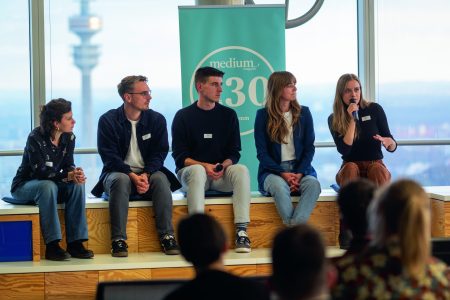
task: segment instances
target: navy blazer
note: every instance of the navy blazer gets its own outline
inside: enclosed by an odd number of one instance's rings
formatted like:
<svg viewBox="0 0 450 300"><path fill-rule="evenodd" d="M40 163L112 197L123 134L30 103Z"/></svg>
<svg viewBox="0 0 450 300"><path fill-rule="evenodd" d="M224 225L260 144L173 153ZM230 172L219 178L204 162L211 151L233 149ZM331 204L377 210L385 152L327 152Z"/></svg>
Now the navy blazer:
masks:
<svg viewBox="0 0 450 300"><path fill-rule="evenodd" d="M109 111L102 115L99 120L98 127L97 141L98 151L104 164L99 181L93 189L92 194L98 197L102 196L103 188L103 180L107 173L114 172L119 172L127 174L131 173L131 168L124 161L128 152L131 138L131 124L125 116L124 105L120 107ZM166 121L163 115L155 111L149 109L142 112L140 119L136 126L137 143L144 161L144 172L151 174L157 171L163 172L171 183L171 191L178 190L181 186L174 174L163 166L164 161L168 153L169 148Z"/></svg>
<svg viewBox="0 0 450 300"><path fill-rule="evenodd" d="M259 190L262 194L267 195L267 193L264 189L264 181L269 174L274 174L279 175L284 171L281 165L281 144L271 141L267 132L267 124L268 114L266 108L262 108L257 111L255 122L254 135L257 153L257 157L259 161L258 176L258 182ZM312 116L308 107L301 105L301 112L299 122L295 125L293 133L296 161L294 173L300 173L317 177L317 173L311 164L315 151L314 140L315 142L315 136Z"/></svg>

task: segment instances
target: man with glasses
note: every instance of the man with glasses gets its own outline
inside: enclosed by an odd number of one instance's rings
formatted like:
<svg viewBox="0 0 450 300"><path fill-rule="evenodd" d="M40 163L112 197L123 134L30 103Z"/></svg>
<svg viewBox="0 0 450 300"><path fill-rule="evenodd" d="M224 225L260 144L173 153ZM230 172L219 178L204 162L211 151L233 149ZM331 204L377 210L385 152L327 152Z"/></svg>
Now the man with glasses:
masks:
<svg viewBox="0 0 450 300"><path fill-rule="evenodd" d="M162 165L168 153L168 138L165 118L159 113L150 109L151 92L147 84L147 78L143 76L126 76L118 85L118 92L123 101L123 105L116 109L112 109L101 116L98 125L98 135L97 140L98 150L104 165L99 181L92 191L92 194L98 197L103 197L109 200L112 246L111 253L113 257L128 257L126 228L128 212L128 205L130 200L150 199L153 203L157 229L163 252L168 255L179 254L179 249L173 233L172 216L172 191L179 189L181 185L173 174Z"/></svg>
<svg viewBox="0 0 450 300"><path fill-rule="evenodd" d="M250 203L250 183L249 172L246 166L237 163L240 158L241 143L239 125L236 112L228 107L223 106L219 102L222 91L222 84L223 72L211 67L202 67L195 72L195 86L199 96L198 101L178 111L174 118L172 126L172 154L175 160L177 175L183 185L183 189L187 194L188 210L190 214L204 212L205 191L210 190L222 192L234 192L232 197L234 216L234 221L236 229L235 242L235 251L239 253L251 252L250 241L246 229L250 219L249 215Z"/></svg>

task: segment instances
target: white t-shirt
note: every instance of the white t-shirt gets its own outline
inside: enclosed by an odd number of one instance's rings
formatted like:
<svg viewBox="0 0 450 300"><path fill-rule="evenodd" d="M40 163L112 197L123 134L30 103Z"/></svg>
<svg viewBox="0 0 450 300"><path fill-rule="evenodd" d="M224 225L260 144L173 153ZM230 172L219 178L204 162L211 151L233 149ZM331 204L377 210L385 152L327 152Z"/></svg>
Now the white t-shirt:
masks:
<svg viewBox="0 0 450 300"><path fill-rule="evenodd" d="M296 158L295 153L295 148L293 138L292 114L291 111L290 111L283 113L283 116L289 131L287 137L285 137L287 144L282 143L281 146L281 161L288 161L293 160Z"/></svg>
<svg viewBox="0 0 450 300"><path fill-rule="evenodd" d="M129 165L132 171L136 173L142 173L144 168L144 161L137 143L136 129L136 125L138 121L129 120L131 123L131 136L129 149L124 162Z"/></svg>

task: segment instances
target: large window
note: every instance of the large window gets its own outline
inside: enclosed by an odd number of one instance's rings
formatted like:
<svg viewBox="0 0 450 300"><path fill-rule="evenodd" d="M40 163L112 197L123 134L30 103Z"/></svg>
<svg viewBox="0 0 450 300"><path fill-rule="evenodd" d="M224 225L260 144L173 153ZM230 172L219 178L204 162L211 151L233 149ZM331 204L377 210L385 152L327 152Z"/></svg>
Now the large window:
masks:
<svg viewBox="0 0 450 300"><path fill-rule="evenodd" d="M450 2L445 0L428 1L410 0L389 1L385 0L378 0L377 7L377 16L376 65L378 72L376 79L377 83L377 100L384 108L388 118L391 131L397 140L417 140L450 139L450 120L448 116L450 109L450 39L450 23L447 18L450 13ZM450 185L450 152L447 146L409 146L401 148L392 155L386 155L387 162L394 178L405 176L414 178L425 185Z"/></svg>
<svg viewBox="0 0 450 300"><path fill-rule="evenodd" d="M140 74L148 76L153 98L149 106L165 115L169 128L175 113L181 106L181 87L178 18L178 5L195 5L195 0L171 1L104 1L44 0L46 100L62 97L72 101L76 122L77 148L95 148L98 117L108 110L122 105L115 86L125 75ZM376 20L376 99L385 109L392 132L397 140L421 140L450 139L450 123L446 114L450 109L450 75L448 71L450 47L450 23L445 20L450 13L450 4L447 0L425 1L397 1L377 0L375 4ZM313 115L317 142L331 142L326 119L332 110L336 81L342 73L358 73L357 28L357 0L342 0L337 1L325 1L316 16L302 26L286 30L286 68L297 77L300 103L309 107ZM0 151L23 149L27 136L31 129L30 70L28 0L3 2L0 12L0 62L0 84L2 92L0 96ZM450 152L447 146L402 146L393 154L386 154L386 161L394 177L411 176L426 185L450 185ZM313 163L324 189L332 183L341 163L340 156L335 148L317 148ZM20 156L1 156L0 173L0 196L8 193L11 181L20 162ZM76 162L85 169L88 177L87 192L96 183L102 166L98 154L76 155ZM294 19L309 11L315 0L290 1L288 19ZM284 4L285 0L255 0L256 4ZM174 171L174 164L169 153L166 165Z"/></svg>
<svg viewBox="0 0 450 300"><path fill-rule="evenodd" d="M31 128L30 79L29 38L28 1L24 0L6 1L2 2L0 12L0 91L0 150L6 150L23 149L28 134ZM9 192L11 181L21 160L17 157L0 157L0 196Z"/></svg>
<svg viewBox="0 0 450 300"><path fill-rule="evenodd" d="M100 116L108 110L122 105L122 100L117 92L117 85L124 76L131 75L144 75L148 77L152 95L150 107L164 115L170 127L175 112L181 107L181 85L178 22L178 5L193 5L195 1L148 1L142 0L132 1L91 1L83 7L81 1L65 0L51 0L45 2L46 36L46 92L48 100L59 97L63 97L73 102L74 117L77 122L74 131L77 136L77 147L96 148L97 123ZM79 155L76 163L84 168L88 178L86 191L90 191L98 179L102 166L101 160L94 155ZM166 163L170 169L174 170L174 163L169 153Z"/></svg>

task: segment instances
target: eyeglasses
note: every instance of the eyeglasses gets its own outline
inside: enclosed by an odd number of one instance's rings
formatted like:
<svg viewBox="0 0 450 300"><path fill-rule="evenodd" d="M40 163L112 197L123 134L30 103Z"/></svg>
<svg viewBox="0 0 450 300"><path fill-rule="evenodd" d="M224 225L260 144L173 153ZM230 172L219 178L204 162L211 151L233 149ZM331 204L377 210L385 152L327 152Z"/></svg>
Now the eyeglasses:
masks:
<svg viewBox="0 0 450 300"><path fill-rule="evenodd" d="M151 96L152 91L150 89L149 91L135 92L128 92L128 94L138 94L144 97Z"/></svg>

